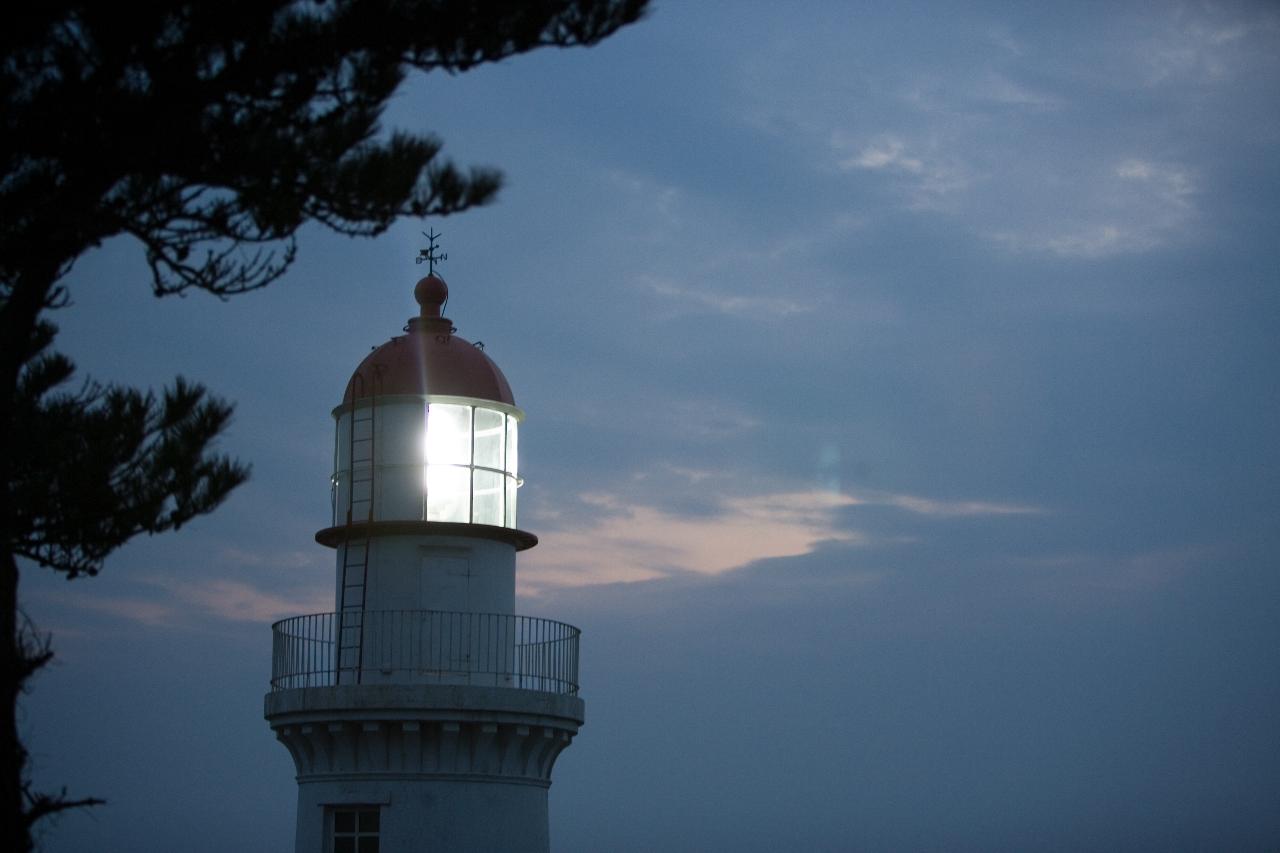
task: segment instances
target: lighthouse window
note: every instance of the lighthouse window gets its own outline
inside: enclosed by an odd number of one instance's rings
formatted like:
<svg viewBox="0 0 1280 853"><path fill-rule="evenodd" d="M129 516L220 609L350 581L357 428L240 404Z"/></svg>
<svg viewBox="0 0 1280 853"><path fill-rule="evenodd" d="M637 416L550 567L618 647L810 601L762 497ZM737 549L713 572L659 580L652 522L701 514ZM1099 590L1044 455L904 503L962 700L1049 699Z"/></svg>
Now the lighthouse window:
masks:
<svg viewBox="0 0 1280 853"><path fill-rule="evenodd" d="M469 404L465 398L447 397L440 399L398 399L341 413L338 425L333 498L335 522L414 520L514 527L518 452L518 416L509 413L503 403Z"/></svg>
<svg viewBox="0 0 1280 853"><path fill-rule="evenodd" d="M473 484L473 523L501 526L504 522L502 502L504 496L503 475L498 471L475 470Z"/></svg>
<svg viewBox="0 0 1280 853"><path fill-rule="evenodd" d="M379 853L380 810L376 807L362 807L360 808L336 808L332 810L331 847L332 853Z"/></svg>
<svg viewBox="0 0 1280 853"><path fill-rule="evenodd" d="M426 441L426 460L428 464L445 464L468 465L472 462L471 407L462 405L433 403L428 406Z"/></svg>
<svg viewBox="0 0 1280 853"><path fill-rule="evenodd" d="M475 435L474 448L474 464L479 467L502 470L504 463L505 414L494 410L476 407L474 418Z"/></svg>
<svg viewBox="0 0 1280 853"><path fill-rule="evenodd" d="M507 424L506 472L514 477L517 473L517 450L518 446L517 433L518 421L514 416L508 415L506 419Z"/></svg>
<svg viewBox="0 0 1280 853"><path fill-rule="evenodd" d="M504 522L507 527L514 528L517 526L516 510L516 503L517 497L516 493L517 485L517 480L513 477L506 477L506 497Z"/></svg>
<svg viewBox="0 0 1280 853"><path fill-rule="evenodd" d="M457 522L465 523L469 521L470 509L470 496L469 491L471 471L468 467L448 465L428 464L426 474L426 517L428 521Z"/></svg>

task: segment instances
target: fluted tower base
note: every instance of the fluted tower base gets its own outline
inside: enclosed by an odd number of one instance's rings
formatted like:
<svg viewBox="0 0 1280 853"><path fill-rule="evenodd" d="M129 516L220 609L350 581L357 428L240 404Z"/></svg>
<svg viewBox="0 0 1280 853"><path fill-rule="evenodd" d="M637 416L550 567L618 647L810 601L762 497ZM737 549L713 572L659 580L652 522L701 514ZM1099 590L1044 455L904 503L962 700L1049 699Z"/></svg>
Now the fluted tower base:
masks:
<svg viewBox="0 0 1280 853"><path fill-rule="evenodd" d="M265 698L265 717L295 761L299 791L296 840L296 853L326 853L337 848L334 838L346 838L345 822L375 814L379 853L454 851L458 853L547 853L549 846L547 795L553 763L583 724L583 701L573 696L502 687L389 684L301 688L271 692ZM358 842L361 833L357 824L351 835Z"/></svg>

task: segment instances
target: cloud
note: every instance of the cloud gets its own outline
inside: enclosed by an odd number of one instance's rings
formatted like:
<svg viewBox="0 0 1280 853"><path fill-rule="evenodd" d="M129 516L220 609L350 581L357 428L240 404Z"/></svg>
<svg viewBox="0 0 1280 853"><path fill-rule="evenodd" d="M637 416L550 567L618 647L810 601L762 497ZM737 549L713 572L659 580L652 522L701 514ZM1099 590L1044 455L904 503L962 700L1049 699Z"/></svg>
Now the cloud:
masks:
<svg viewBox="0 0 1280 853"><path fill-rule="evenodd" d="M916 514L939 517L966 517L1012 515L1035 515L1044 514L1044 510L1034 506L976 501L944 501L908 495L899 495L889 494L876 498L868 497L859 502L871 504L879 504L900 508Z"/></svg>
<svg viewBox="0 0 1280 853"><path fill-rule="evenodd" d="M598 492L579 496L595 513L591 520L577 527L567 524L568 514L556 519L556 529L544 536L539 547L520 558L521 593L536 594L546 588L646 581L682 574L719 575L762 560L810 554L822 543L864 545L872 540L865 532L850 529L841 517L842 511L855 506L885 506L921 516L947 518L1043 514L1044 510L1032 506L972 500L948 501L911 495L879 492L863 494L814 489L712 497L712 511L698 514L678 512L613 493ZM710 483L717 475L691 471L688 480L710 492L721 486Z"/></svg>
<svg viewBox="0 0 1280 853"><path fill-rule="evenodd" d="M306 569L329 564L328 555L313 548L305 550L300 549L259 552L248 551L234 547L225 547L219 553L220 562L251 568L290 569Z"/></svg>
<svg viewBox="0 0 1280 853"><path fill-rule="evenodd" d="M1192 183L1186 171L1175 165L1162 164L1140 159L1127 159L1118 164L1114 169L1115 176L1121 180L1143 187L1156 201L1169 208L1191 209L1190 197L1193 191Z"/></svg>
<svg viewBox="0 0 1280 853"><path fill-rule="evenodd" d="M223 578L188 580L170 576L153 575L139 578L140 594L116 595L86 594L79 590L58 595L56 601L81 609L102 613L126 621L159 628L178 628L209 619L231 622L268 623L288 616L332 610L332 588L327 584L301 588L289 593L270 592L254 584Z"/></svg>
<svg viewBox="0 0 1280 853"><path fill-rule="evenodd" d="M1010 575L1009 587L1021 587L1023 594L1059 604L1070 609L1089 609L1122 605L1133 600L1155 595L1222 559L1223 555L1207 545L1177 548L1165 548L1119 555L1084 553L1054 553L1011 560L1010 569L1022 576L1015 581Z"/></svg>
<svg viewBox="0 0 1280 853"><path fill-rule="evenodd" d="M669 279L662 279L651 276L643 276L642 284L659 296L680 302L686 307L694 307L727 315L769 317L784 317L812 311L815 306L781 296L728 293L711 288L682 286Z"/></svg>
<svg viewBox="0 0 1280 853"><path fill-rule="evenodd" d="M987 40L993 45L1000 48L1011 56L1020 57L1026 54L1027 49L1024 43L1013 35L1007 27L1001 26L994 26L987 31Z"/></svg>
<svg viewBox="0 0 1280 853"><path fill-rule="evenodd" d="M979 79L973 90L973 96L978 100L1013 107L1044 109L1056 109L1063 106L1063 99L1036 90L998 73L991 72Z"/></svg>
<svg viewBox="0 0 1280 853"><path fill-rule="evenodd" d="M858 542L861 535L837 526L837 511L859 503L858 499L847 495L815 490L720 498L713 512L703 515L678 514L656 506L629 502L617 494L595 493L580 496L602 514L581 528L562 527L544 536L538 548L521 557L521 593L536 594L541 588L649 580L680 573L717 574L766 558L806 554L822 541Z"/></svg>
<svg viewBox="0 0 1280 853"><path fill-rule="evenodd" d="M842 295L843 280L833 281L822 260L846 246L851 236L867 227L871 219L863 212L803 210L782 222L769 222L768 233L743 233L740 221L725 221L725 205L699 212L700 240L696 249L688 245L688 234L681 234L681 247L665 256L662 270L647 260L643 268L633 274L632 282L647 296L657 296L657 307L665 319L682 316L713 314L762 322L784 320L825 310Z"/></svg>
<svg viewBox="0 0 1280 853"><path fill-rule="evenodd" d="M882 172L893 177L903 191L908 208L918 210L944 210L948 198L970 188L974 179L972 171L954 157L938 154L936 143L909 142L894 134L883 134L868 141L858 142L840 131L832 135L830 144L837 156L837 167L844 172L865 171Z"/></svg>
<svg viewBox="0 0 1280 853"><path fill-rule="evenodd" d="M890 137L878 143L865 147L856 155L840 161L840 167L847 169L857 168L872 169L891 168L919 175L924 169L924 164L920 159L905 155L905 146L900 140Z"/></svg>
<svg viewBox="0 0 1280 853"><path fill-rule="evenodd" d="M184 604L192 606L205 615L226 621L264 623L294 615L332 610L332 588L327 585L297 590L292 595L268 592L252 584L228 579L216 579L200 581L183 581L170 578L156 578L153 582Z"/></svg>
<svg viewBox="0 0 1280 853"><path fill-rule="evenodd" d="M168 628L178 626L182 621L182 614L171 602L137 597L77 595L60 596L61 601L82 609L103 613L126 621L138 623L146 626ZM64 632L60 628L58 633Z"/></svg>
<svg viewBox="0 0 1280 853"><path fill-rule="evenodd" d="M615 169L607 172L604 178L618 190L619 197L635 206L646 221L659 223L669 229L677 229L683 224L685 217L682 211L684 204L684 194L680 188L638 173Z"/></svg>
<svg viewBox="0 0 1280 853"><path fill-rule="evenodd" d="M1036 191L1050 195L1050 189L1061 190L1053 194L1063 213L1036 221L1035 217L1016 227L993 229L986 234L989 240L1011 251L1054 254L1061 257L1100 258L1119 254L1146 252L1166 245L1184 235L1197 213L1194 203L1195 186L1189 170L1180 165L1131 156L1070 183L1058 181L1054 187L1040 185Z"/></svg>
<svg viewBox="0 0 1280 853"><path fill-rule="evenodd" d="M1220 84L1236 76L1248 60L1249 53L1256 48L1265 53L1274 49L1271 40L1280 28L1280 18L1273 10L1260 8L1255 14L1242 16L1242 9L1206 5L1194 8L1184 7L1165 19L1163 27L1139 41L1135 55L1144 73L1143 78L1148 86L1191 83Z"/></svg>
<svg viewBox="0 0 1280 853"><path fill-rule="evenodd" d="M860 143L837 131L830 142L840 157L837 164L842 171L880 173L888 178L908 209L962 216L966 225L990 242L1011 252L1045 254L1061 257L1096 258L1151 251L1186 237L1196 216L1196 183L1190 169L1182 164L1145 156L1114 156L1100 162L1081 161L1081 154L1052 146L1007 152L995 141L985 155L995 165L981 174L956 154L940 155L937 141L916 141L888 133ZM997 76L990 77L991 96L1048 105L1052 102L1017 87ZM958 132L948 147L953 151L978 151L983 139Z"/></svg>

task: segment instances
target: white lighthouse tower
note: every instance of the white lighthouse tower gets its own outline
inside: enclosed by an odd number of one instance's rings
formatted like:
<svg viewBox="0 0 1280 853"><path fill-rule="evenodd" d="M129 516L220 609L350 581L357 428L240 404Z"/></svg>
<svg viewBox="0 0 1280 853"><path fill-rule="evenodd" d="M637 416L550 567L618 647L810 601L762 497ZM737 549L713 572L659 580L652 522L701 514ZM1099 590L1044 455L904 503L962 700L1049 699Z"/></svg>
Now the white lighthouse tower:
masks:
<svg viewBox="0 0 1280 853"><path fill-rule="evenodd" d="M335 612L293 617L274 624L271 690L265 697L265 717L296 763L298 790L296 853L407 853L411 851L548 853L548 791L553 763L582 725L584 704L577 696L578 630L571 625L514 614L516 552L535 546L537 537L517 528L517 434L523 416L502 373L480 347L460 338L442 312L449 290L436 272L432 233L431 272L414 287L421 314L409 320L403 334L376 348L359 364L333 414L336 421L332 524L315 534L317 541L336 550Z"/></svg>

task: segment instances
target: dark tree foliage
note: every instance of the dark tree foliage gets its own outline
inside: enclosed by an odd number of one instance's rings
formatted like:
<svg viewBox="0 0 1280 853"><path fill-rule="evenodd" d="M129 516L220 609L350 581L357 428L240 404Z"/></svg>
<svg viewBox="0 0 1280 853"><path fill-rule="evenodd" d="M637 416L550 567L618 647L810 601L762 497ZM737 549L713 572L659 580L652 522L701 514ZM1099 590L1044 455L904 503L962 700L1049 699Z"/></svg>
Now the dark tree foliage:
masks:
<svg viewBox="0 0 1280 853"><path fill-rule="evenodd" d="M648 0L223 0L217 3L140 0L127 4L46 1L10 4L0 19L0 476L0 786L0 848L29 851L33 822L66 808L98 802L32 791L15 719L16 702L29 676L51 658L48 642L29 627L18 606L19 557L74 577L95 574L112 551L134 535L169 530L215 508L247 475L247 468L215 452L232 407L182 379L161 394L88 382L68 391L72 362L50 349L56 330L46 315L69 302L61 280L81 254L114 236L132 235L143 247L157 296L199 289L223 298L265 286L280 276L294 259L296 230L312 221L349 235L377 235L402 216L442 216L493 200L501 178L493 169L461 169L440 157L441 141L429 135L382 131L378 120L389 98L412 70L459 72L541 47L591 45L639 18Z"/></svg>
<svg viewBox="0 0 1280 853"><path fill-rule="evenodd" d="M77 392L54 391L73 374L72 362L58 354L41 353L27 362L14 397L14 445L40 450L14 458L10 486L14 507L13 553L73 577L96 573L108 554L137 534L176 529L194 516L211 511L249 472L232 462L203 452L229 422L231 406L205 398L203 389L179 379L160 399L136 389L87 385ZM54 326L43 322L37 330L44 343L53 337Z"/></svg>

